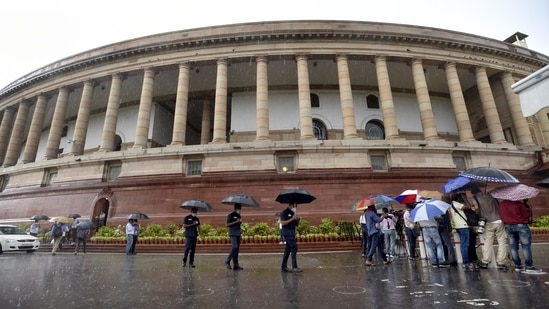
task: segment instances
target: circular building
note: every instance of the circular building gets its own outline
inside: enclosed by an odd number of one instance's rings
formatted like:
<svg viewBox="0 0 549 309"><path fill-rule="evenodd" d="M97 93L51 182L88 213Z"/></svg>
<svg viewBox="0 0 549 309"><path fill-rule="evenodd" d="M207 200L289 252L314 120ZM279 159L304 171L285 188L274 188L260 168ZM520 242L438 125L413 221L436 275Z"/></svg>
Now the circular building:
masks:
<svg viewBox="0 0 549 309"><path fill-rule="evenodd" d="M437 190L468 167L492 166L504 169L528 185L544 178L547 117L523 117L518 96L510 89L512 84L549 64L548 56L510 43L464 33L417 26L351 21L283 21L239 24L184 30L134 39L90 50L37 69L0 90L0 217L17 220L39 213L53 216L76 212L108 226L122 223L130 213L146 213L154 223L180 222L187 213L179 207L184 200L199 199L209 202L217 211L200 215L204 223L221 224L232 207L220 204L222 199L233 194L251 195L262 207L244 210L248 222L273 221L273 214L286 206L274 201L280 190L291 188L304 188L317 198L313 203L299 207L300 214L313 224L324 218L357 221L350 209L355 202L371 194L397 195L407 189ZM549 213L545 195L532 202L538 215Z"/></svg>

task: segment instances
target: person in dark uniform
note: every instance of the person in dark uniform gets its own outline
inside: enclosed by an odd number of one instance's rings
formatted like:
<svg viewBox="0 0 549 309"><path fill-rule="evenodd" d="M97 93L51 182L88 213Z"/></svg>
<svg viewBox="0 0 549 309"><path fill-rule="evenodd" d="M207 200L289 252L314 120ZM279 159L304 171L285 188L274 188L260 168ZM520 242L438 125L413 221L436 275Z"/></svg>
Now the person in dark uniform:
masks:
<svg viewBox="0 0 549 309"><path fill-rule="evenodd" d="M292 268L291 272L298 273L303 271L297 266L297 253L298 247L295 238L295 230L299 223L300 218L296 216L297 204L289 204L285 210L281 212L280 217L280 222L282 225L282 234L286 242L285 249L281 265L281 271L286 272L290 272L287 266L288 259L291 253L292 263Z"/></svg>
<svg viewBox="0 0 549 309"><path fill-rule="evenodd" d="M186 267L187 259L189 256L189 267L194 268L194 258L197 240L199 234L199 230L200 222L197 216L197 208L193 207L190 214L185 217L183 221L183 226L185 229L185 249L182 266Z"/></svg>
<svg viewBox="0 0 549 309"><path fill-rule="evenodd" d="M234 211L227 216L226 225L229 229L229 235L231 242L231 249L229 255L225 261L225 265L227 269L240 270L244 270L239 264L238 260L240 243L241 243L241 223L242 223L240 214L241 210L241 204L236 203L234 206ZM233 267L231 267L231 259L233 262Z"/></svg>

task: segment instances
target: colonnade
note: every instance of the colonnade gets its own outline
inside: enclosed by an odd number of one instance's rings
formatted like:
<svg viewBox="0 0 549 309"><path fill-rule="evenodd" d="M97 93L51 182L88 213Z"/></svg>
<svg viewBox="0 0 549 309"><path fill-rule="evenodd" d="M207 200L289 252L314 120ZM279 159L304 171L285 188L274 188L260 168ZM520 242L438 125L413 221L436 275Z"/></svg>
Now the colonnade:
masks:
<svg viewBox="0 0 549 309"><path fill-rule="evenodd" d="M22 163L35 162L46 109L47 94L38 94L35 107L25 145L21 146L25 138L24 134L31 103L27 99L20 102L17 109L9 107L4 110L0 128L0 161L4 167L16 165L22 149ZM209 135L211 122L210 115L212 101L204 99L202 120L201 143L224 143L226 139L228 85L228 59L218 59L217 64L213 119L213 135L211 141ZM412 58L411 63L414 86L425 140L437 139L438 136L422 59ZM386 56L375 56L375 65L382 116L387 140L399 137ZM171 146L185 145L191 63L182 61L179 66ZM336 60L343 125L344 139L358 139L347 55L338 53ZM300 139L314 139L307 55L300 54L296 56ZM269 141L268 62L267 56L257 56L256 61L256 139ZM448 62L444 66L451 103L456 118L460 141L472 141L474 137L455 63ZM476 67L474 72L484 115L492 143L505 143L505 138L485 67ZM143 79L133 148L146 148L154 93L155 68L144 68ZM111 83L99 151L113 151L123 79L120 73L111 75ZM93 100L94 81L87 80L83 82L83 90L77 116L70 154L83 155ZM69 94L68 87L60 87L46 144L45 159L57 158L65 120ZM519 145L532 145L533 141L526 120L522 114L518 97L510 87L515 82L510 72L502 72L502 83L516 133Z"/></svg>

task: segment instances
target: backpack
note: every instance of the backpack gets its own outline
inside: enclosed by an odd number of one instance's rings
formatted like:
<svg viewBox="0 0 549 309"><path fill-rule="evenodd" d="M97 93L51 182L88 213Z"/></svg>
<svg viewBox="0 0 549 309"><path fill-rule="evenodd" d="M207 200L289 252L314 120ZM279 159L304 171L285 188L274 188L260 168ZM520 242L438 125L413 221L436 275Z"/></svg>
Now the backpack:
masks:
<svg viewBox="0 0 549 309"><path fill-rule="evenodd" d="M55 238L61 237L63 233L62 228L60 226L54 225L52 232L52 236Z"/></svg>

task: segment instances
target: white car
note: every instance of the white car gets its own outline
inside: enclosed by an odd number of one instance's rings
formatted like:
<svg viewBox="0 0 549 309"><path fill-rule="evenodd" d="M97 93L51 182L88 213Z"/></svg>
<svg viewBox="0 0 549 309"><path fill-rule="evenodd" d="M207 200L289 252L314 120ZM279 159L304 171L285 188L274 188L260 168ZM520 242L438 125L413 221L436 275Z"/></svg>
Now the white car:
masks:
<svg viewBox="0 0 549 309"><path fill-rule="evenodd" d="M21 228L13 225L6 225L0 224L0 254L7 251L25 251L31 253L39 249L40 245L40 241L37 237L27 234L27 232Z"/></svg>

